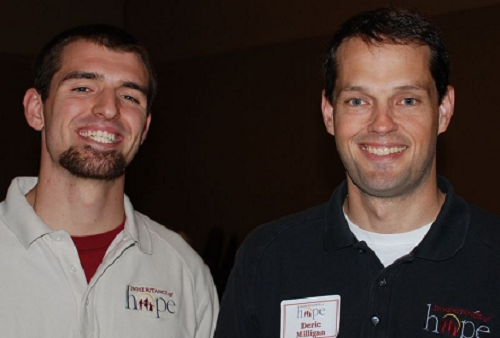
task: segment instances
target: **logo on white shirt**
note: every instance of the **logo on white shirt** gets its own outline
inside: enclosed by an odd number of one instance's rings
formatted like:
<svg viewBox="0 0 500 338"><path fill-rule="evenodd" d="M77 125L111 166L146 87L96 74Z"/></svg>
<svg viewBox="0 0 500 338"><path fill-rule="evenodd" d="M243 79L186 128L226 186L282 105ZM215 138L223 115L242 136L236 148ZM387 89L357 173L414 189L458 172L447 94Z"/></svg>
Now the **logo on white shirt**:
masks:
<svg viewBox="0 0 500 338"><path fill-rule="evenodd" d="M148 313L152 315L156 318L162 318L168 315L172 315L176 313L176 303L173 298L174 294L175 293L154 287L136 286L128 285L126 289L126 298L125 309L130 310L139 311Z"/></svg>

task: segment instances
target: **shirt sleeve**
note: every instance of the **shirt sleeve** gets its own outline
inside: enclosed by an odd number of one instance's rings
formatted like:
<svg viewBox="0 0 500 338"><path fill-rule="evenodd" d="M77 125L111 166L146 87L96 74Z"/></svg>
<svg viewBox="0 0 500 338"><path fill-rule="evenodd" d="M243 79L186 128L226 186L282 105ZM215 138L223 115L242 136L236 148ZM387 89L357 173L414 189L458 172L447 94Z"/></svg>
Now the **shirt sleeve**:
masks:
<svg viewBox="0 0 500 338"><path fill-rule="evenodd" d="M222 300L221 309L218 320L215 335L216 338L258 338L259 336L256 327L253 314L253 299L254 291L253 284L255 274L254 273L255 264L252 264L245 252L244 244L238 252L234 266L229 278Z"/></svg>
<svg viewBox="0 0 500 338"><path fill-rule="evenodd" d="M203 302L197 312L197 316L198 320L196 333L194 338L212 338L214 334L217 318L219 311L219 304L218 299L217 292L210 274L207 267L206 270L206 274L208 274L205 285L200 286L205 289L204 292L209 294L208 301Z"/></svg>

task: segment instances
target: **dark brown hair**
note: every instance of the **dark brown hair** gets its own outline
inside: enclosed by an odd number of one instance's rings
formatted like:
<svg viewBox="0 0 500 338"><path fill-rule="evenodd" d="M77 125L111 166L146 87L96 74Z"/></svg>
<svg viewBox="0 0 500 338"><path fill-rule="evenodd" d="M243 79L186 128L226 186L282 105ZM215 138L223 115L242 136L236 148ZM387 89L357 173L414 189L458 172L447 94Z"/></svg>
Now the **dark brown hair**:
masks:
<svg viewBox="0 0 500 338"><path fill-rule="evenodd" d="M369 44L414 44L425 45L430 48L430 71L436 85L439 104L446 93L449 82L450 64L448 52L441 32L430 20L419 13L411 10L391 7L383 7L361 13L349 19L335 32L327 49L324 66L324 71L326 83L325 88L325 96L332 104L334 90L337 74L337 52L342 43L349 38L358 37Z"/></svg>

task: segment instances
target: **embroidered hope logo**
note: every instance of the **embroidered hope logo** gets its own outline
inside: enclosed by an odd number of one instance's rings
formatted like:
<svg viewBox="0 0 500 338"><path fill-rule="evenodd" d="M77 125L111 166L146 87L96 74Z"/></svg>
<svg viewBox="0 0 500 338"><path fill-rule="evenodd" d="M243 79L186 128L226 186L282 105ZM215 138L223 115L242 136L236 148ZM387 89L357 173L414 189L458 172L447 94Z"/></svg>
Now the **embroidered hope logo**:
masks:
<svg viewBox="0 0 500 338"><path fill-rule="evenodd" d="M474 312L455 307L441 306L431 304L427 304L427 317L425 323L424 330L447 337L468 338L473 338L482 337L483 334L491 335L490 328L487 324L492 317L478 311Z"/></svg>
<svg viewBox="0 0 500 338"><path fill-rule="evenodd" d="M126 300L125 309L130 310L143 311L154 314L156 318L162 318L161 316L165 314L175 314L176 310L176 304L173 299L167 299L172 297L174 292L168 292L160 289L148 287L143 287L127 286L126 293Z"/></svg>

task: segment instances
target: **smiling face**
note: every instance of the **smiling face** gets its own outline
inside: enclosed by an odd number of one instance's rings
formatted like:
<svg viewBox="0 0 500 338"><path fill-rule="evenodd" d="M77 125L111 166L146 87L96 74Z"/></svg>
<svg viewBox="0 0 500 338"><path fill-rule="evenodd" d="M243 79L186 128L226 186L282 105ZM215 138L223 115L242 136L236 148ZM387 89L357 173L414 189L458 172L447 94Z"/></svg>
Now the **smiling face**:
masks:
<svg viewBox="0 0 500 338"><path fill-rule="evenodd" d="M43 104L39 103L40 97L33 88L25 96L25 110L28 121L35 129L42 130L42 167L47 166L54 168L60 166L77 176L96 179L113 179L122 175L125 168L132 160L146 136L150 121L150 116L147 112L147 95L148 75L140 59L136 54L116 52L90 42L78 41L70 44L63 49L61 60L61 69L53 76L49 96Z"/></svg>
<svg viewBox="0 0 500 338"><path fill-rule="evenodd" d="M429 177L435 176L435 155L437 135L446 130L453 112L454 93L451 87L439 106L435 84L429 69L429 50L428 46L387 44L369 45L359 38L351 38L341 44L338 54L338 75L335 86L334 97L331 104L324 96L322 104L324 120L328 131L335 136L337 148L347 172L350 185L371 196L384 197L402 196L413 191L418 187L427 182Z"/></svg>

